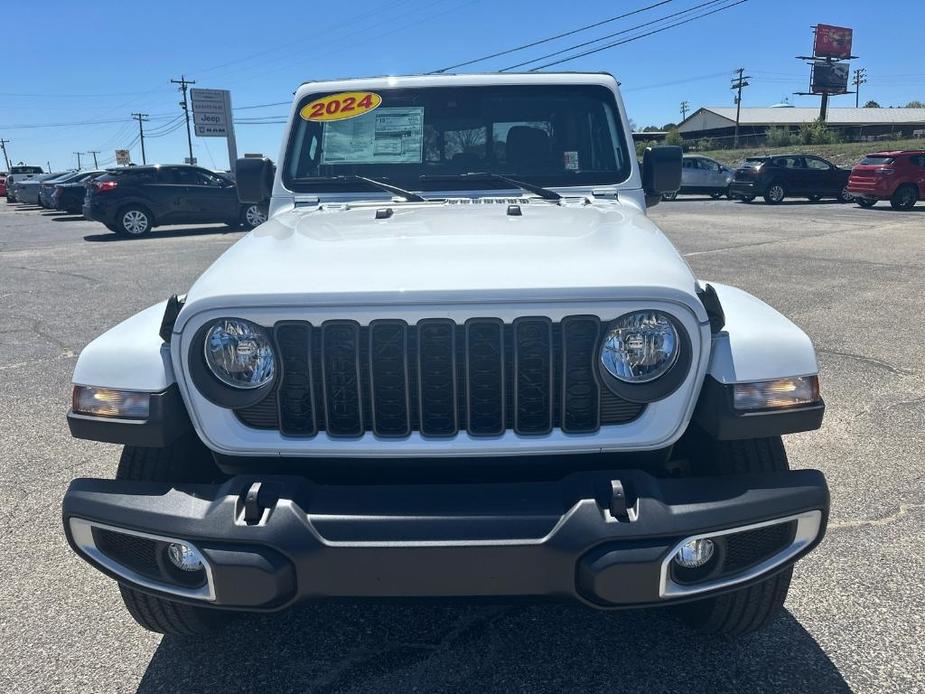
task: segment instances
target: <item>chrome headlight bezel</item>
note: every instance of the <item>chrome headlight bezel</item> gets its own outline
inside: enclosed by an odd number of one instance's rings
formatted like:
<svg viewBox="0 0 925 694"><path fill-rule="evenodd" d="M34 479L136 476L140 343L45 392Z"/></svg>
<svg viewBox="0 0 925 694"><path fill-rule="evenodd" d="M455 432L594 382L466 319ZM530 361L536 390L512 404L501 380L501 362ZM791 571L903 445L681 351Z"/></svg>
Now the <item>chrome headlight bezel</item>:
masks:
<svg viewBox="0 0 925 694"><path fill-rule="evenodd" d="M197 390L209 401L223 407L235 409L247 407L263 400L276 383L280 374L280 365L278 351L273 338L273 331L250 320L233 316L224 316L208 322L198 329L190 345L188 356L190 376ZM235 384L221 377L208 356L208 341L212 331L226 321L237 321L248 324L259 334L271 351L272 358L271 375L266 381L256 385Z"/></svg>
<svg viewBox="0 0 925 694"><path fill-rule="evenodd" d="M680 321L669 313L658 309L647 309L628 312L605 324L602 331L596 355L599 376L602 382L611 392L628 401L638 403L648 403L665 398L677 390L685 380L690 371L692 360L692 345L690 337ZM675 353L670 363L663 372L645 380L632 381L623 379L614 374L605 366L603 357L605 347L610 335L618 326L621 321L628 317L642 313L655 313L665 318L673 328L676 341Z"/></svg>

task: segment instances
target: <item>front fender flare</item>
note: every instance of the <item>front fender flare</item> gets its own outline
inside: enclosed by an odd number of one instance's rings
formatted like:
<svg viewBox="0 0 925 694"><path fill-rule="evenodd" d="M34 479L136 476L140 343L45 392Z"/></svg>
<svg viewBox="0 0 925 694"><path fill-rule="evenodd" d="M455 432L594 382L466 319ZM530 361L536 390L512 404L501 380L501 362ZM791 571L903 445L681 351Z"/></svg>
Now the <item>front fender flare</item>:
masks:
<svg viewBox="0 0 925 694"><path fill-rule="evenodd" d="M132 316L104 333L88 344L80 354L75 369L73 380L75 385L86 385L144 392L161 392L175 382L169 347L161 338L159 333L167 302L163 301Z"/></svg>
<svg viewBox="0 0 925 694"><path fill-rule="evenodd" d="M770 380L787 377L817 375L818 363L811 340L801 329L780 313L759 299L739 289L726 285L710 282L715 289L725 315L725 327L713 337L711 353L707 373L722 384L728 384Z"/></svg>

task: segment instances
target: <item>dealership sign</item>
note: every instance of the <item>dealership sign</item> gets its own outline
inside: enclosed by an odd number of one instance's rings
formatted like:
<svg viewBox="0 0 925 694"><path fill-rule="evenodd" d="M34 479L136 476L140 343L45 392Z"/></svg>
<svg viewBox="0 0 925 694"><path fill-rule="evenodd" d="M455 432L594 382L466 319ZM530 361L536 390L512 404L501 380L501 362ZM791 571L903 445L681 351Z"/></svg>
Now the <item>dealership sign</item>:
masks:
<svg viewBox="0 0 925 694"><path fill-rule="evenodd" d="M815 28L814 53L815 57L823 58L846 59L851 57L853 30L849 28L820 24Z"/></svg>
<svg viewBox="0 0 925 694"><path fill-rule="evenodd" d="M192 105L195 134L199 137L227 137L231 118L230 95L229 90L201 89L191 88L190 93Z"/></svg>

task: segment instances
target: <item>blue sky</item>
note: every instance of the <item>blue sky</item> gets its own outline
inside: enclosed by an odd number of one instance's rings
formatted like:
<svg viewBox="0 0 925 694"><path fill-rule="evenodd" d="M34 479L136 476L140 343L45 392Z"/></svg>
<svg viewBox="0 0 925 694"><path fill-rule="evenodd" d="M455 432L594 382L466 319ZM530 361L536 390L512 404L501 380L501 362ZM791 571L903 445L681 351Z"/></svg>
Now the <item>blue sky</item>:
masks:
<svg viewBox="0 0 925 694"><path fill-rule="evenodd" d="M131 112L149 112L146 143L148 162L178 162L186 155L186 132L179 124L179 94L169 80L184 74L200 87L231 89L237 118L285 117L287 105L244 108L287 101L299 82L312 79L425 72L506 49L653 4L658 0L554 2L545 0L356 0L352 2L136 2L96 0L76 3L52 2L37 6L24 2L5 2L3 19L5 64L0 79L0 137L9 139L10 159L60 168L76 166L75 151L101 150L100 163L112 161L114 148L128 145L138 132ZM639 40L567 62L554 69L610 71L621 81L630 118L640 127L680 121L679 103L686 99L691 107L732 105L729 80L735 67L745 67L752 78L743 105L769 105L789 97L795 105L816 105L819 98L791 96L807 87L808 69L792 57L811 52L811 24L826 23L855 28L853 68L867 67L869 83L862 87L862 99L899 107L914 98L925 102L925 62L922 52L925 1L893 0L886 14L868 0L749 0L733 8ZM467 67L473 71L495 70L694 7L706 0L671 0L660 7L565 38ZM278 156L282 124L238 124L238 150ZM204 166L226 168L227 156L224 139L194 139L194 153ZM834 97L832 106L853 106L854 96ZM611 39L617 41L664 25L655 24ZM677 19L682 19L735 1L724 0ZM137 142L131 149L134 161L142 159Z"/></svg>

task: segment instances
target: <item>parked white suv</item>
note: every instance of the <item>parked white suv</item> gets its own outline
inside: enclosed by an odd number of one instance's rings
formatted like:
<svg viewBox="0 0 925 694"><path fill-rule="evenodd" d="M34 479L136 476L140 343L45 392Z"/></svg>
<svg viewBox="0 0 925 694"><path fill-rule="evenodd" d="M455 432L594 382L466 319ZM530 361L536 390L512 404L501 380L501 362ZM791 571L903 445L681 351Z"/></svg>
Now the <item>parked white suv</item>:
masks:
<svg viewBox="0 0 925 694"><path fill-rule="evenodd" d="M785 600L793 564L821 541L829 509L828 490L820 471L790 469L780 435L819 428L823 416L814 350L805 333L760 300L732 287L698 280L645 210L679 185L681 153L677 148L647 149L640 171L616 81L609 74L528 74L389 77L304 84L297 89L278 169L265 159L239 159L236 175L241 202L271 201L269 219L224 253L189 289L126 320L88 345L77 362L69 422L73 436L125 445L115 480L74 479L63 502L64 531L77 554L118 581L127 607L142 627L185 634L214 628L239 611L271 611L325 597L528 596L570 599L598 609L679 604L693 627L737 635L767 624Z"/></svg>

